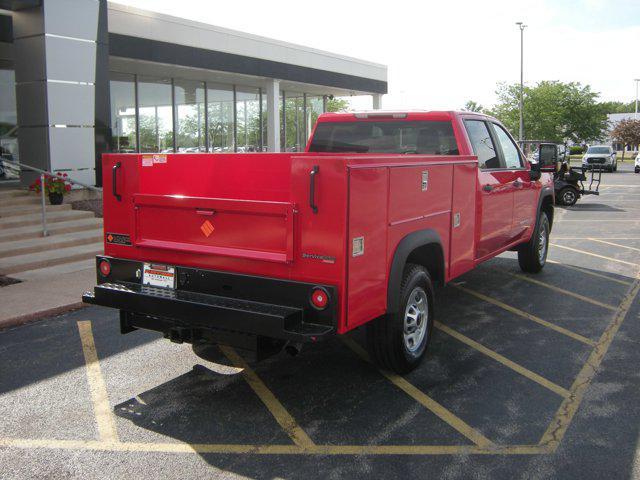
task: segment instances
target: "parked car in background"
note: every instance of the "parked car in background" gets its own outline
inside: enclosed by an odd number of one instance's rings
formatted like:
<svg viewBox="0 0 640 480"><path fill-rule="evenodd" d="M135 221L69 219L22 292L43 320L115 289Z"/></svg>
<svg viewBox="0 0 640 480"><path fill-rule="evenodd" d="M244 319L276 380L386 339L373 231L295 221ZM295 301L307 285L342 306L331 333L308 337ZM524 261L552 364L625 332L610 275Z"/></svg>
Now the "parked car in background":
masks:
<svg viewBox="0 0 640 480"><path fill-rule="evenodd" d="M634 168L635 173L640 173L640 151L639 151L635 159L635 170Z"/></svg>
<svg viewBox="0 0 640 480"><path fill-rule="evenodd" d="M617 171L617 160L616 153L611 146L603 145L595 145L589 147L582 159L582 166L588 169L595 167L612 172Z"/></svg>

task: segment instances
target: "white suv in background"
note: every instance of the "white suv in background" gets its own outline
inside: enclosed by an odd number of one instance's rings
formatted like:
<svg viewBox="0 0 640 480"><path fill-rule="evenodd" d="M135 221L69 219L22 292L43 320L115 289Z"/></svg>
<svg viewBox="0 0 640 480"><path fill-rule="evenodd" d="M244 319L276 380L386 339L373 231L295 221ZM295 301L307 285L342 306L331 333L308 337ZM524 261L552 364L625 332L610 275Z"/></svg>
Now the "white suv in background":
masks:
<svg viewBox="0 0 640 480"><path fill-rule="evenodd" d="M601 145L596 145L592 146L589 146L585 154L582 159L582 166L588 168L598 167L604 170L611 172L617 171L617 162L616 153L611 146Z"/></svg>
<svg viewBox="0 0 640 480"><path fill-rule="evenodd" d="M634 169L635 173L640 173L640 149L635 159L635 167Z"/></svg>

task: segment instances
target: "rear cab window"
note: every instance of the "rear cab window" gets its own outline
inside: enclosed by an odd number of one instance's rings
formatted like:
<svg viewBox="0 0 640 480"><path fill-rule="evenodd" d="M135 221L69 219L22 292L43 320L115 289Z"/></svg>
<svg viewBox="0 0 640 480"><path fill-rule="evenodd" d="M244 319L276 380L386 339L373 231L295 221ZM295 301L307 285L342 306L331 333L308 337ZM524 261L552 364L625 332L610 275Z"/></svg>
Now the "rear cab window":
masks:
<svg viewBox="0 0 640 480"><path fill-rule="evenodd" d="M351 121L347 122L321 122L317 126L308 152L355 153L415 154L442 155L458 155L459 151L451 121Z"/></svg>

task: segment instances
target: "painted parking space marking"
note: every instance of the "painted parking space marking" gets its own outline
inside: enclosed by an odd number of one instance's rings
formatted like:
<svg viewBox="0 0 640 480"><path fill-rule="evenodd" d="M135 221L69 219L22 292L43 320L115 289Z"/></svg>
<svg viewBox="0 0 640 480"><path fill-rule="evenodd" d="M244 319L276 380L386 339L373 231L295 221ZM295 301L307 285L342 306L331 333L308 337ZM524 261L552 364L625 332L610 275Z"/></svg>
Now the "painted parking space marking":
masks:
<svg viewBox="0 0 640 480"><path fill-rule="evenodd" d="M588 240L612 246L629 249L635 251L640 252L640 248L633 247L616 243L592 237L589 237Z"/></svg>
<svg viewBox="0 0 640 480"><path fill-rule="evenodd" d="M605 256L597 254L583 250L570 247L550 242L549 245L566 250L591 256L609 261L620 263L636 267L640 267L640 264Z"/></svg>
<svg viewBox="0 0 640 480"><path fill-rule="evenodd" d="M513 277L557 292L577 299L612 311L616 311L617 307L613 306L579 294L550 284L530 277L523 274L518 274L501 269L500 271L503 273Z"/></svg>
<svg viewBox="0 0 640 480"><path fill-rule="evenodd" d="M235 367L242 369L242 375L252 389L264 404L282 428L288 434L295 444L301 447L308 447L316 445L298 424L293 417L246 362L233 348L221 345L220 349L227 358L233 363Z"/></svg>
<svg viewBox="0 0 640 480"><path fill-rule="evenodd" d="M456 283L450 283L451 286L488 303L495 305L509 312L534 322L562 334L587 345L594 346L595 342L579 334L529 313L516 308L512 306L474 290Z"/></svg>
<svg viewBox="0 0 640 480"><path fill-rule="evenodd" d="M547 259L547 263L549 263L563 266L563 267L599 278L611 281L623 285L628 286L632 285L632 282L614 278L609 276L594 272L584 268L572 265L565 264L554 260Z"/></svg>
<svg viewBox="0 0 640 480"><path fill-rule="evenodd" d="M560 444L574 416L578 409L586 391L595 375L611 344L617 332L624 321L630 309L640 290L640 279L636 278L632 286L627 293L614 317L606 329L581 370L576 377L570 389L570 395L566 397L560 406L539 443L555 451Z"/></svg>
<svg viewBox="0 0 640 480"><path fill-rule="evenodd" d="M487 447L495 445L480 433L433 399L413 385L401 376L379 368L380 373L392 383L408 395L433 413L446 423L480 447ZM372 363L367 353L352 339L348 337L341 338L345 344L366 362Z"/></svg>
<svg viewBox="0 0 640 480"><path fill-rule="evenodd" d="M77 324L80 336L86 367L86 372L89 385L94 413L98 428L99 438L105 442L118 442L118 437L114 419L109 402L106 384L102 374L96 349L90 321L79 321Z"/></svg>
<svg viewBox="0 0 640 480"><path fill-rule="evenodd" d="M434 326L445 333L474 349L486 355L525 377L552 391L565 399L570 395L568 390L514 362L494 351L441 323L436 321Z"/></svg>

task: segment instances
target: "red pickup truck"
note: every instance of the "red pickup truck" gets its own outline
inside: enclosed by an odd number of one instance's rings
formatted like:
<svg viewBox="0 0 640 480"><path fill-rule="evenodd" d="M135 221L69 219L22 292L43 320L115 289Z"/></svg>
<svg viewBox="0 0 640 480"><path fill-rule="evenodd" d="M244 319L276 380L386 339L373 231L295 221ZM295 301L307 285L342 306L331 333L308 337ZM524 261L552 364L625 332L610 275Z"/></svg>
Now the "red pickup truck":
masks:
<svg viewBox="0 0 640 480"><path fill-rule="evenodd" d="M427 350L434 318L434 284L442 285L506 250L517 250L521 269L534 273L544 267L554 210L552 176L528 162L506 129L493 118L469 112L363 112L320 115L305 153L207 154L105 154L103 160L105 254L97 257L97 286L82 297L85 302L119 309L122 334L139 328L159 331L172 341L192 343L195 352L207 359L216 343L256 351L258 358L355 329L366 324L369 350L380 365L403 374L416 367Z"/></svg>

